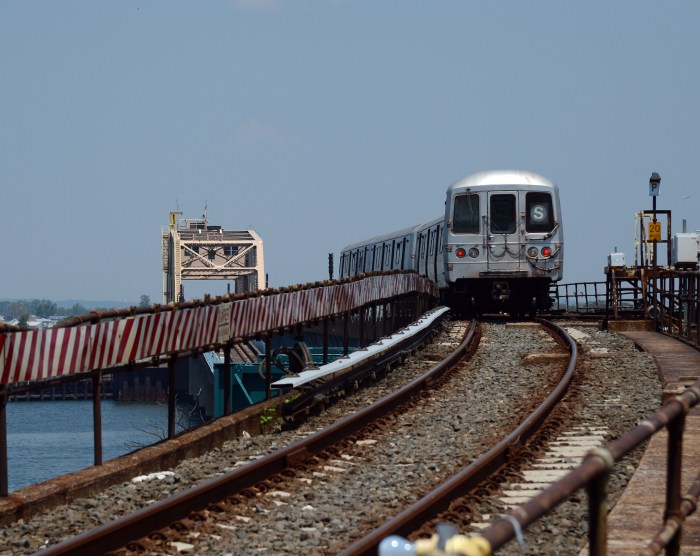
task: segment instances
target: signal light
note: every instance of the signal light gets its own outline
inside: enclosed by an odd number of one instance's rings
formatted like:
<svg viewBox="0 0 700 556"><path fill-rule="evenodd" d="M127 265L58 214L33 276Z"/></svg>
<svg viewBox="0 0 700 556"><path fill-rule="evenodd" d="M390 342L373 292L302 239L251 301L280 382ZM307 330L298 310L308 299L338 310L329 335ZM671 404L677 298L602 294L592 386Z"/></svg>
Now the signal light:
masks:
<svg viewBox="0 0 700 556"><path fill-rule="evenodd" d="M541 249L541 252L544 257L550 257L552 254L552 249L548 246L546 246Z"/></svg>
<svg viewBox="0 0 700 556"><path fill-rule="evenodd" d="M458 258L463 258L466 256L466 252L465 249L460 247L459 249L458 247L455 253Z"/></svg>
<svg viewBox="0 0 700 556"><path fill-rule="evenodd" d="M479 255L479 251L476 247L472 247L469 251L468 255L469 253L470 258L477 258Z"/></svg>

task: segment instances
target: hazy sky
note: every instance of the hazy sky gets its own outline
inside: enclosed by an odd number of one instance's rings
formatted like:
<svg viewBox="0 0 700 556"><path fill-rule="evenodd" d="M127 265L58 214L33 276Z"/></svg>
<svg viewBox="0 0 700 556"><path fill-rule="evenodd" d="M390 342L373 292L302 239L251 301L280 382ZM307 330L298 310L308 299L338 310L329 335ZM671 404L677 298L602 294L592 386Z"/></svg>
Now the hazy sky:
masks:
<svg viewBox="0 0 700 556"><path fill-rule="evenodd" d="M634 263L634 212L651 208L647 179L654 170L663 177L658 207L672 210L675 232L687 218L689 230L700 229L700 194L697 165L700 148L700 2L616 1L567 2L290 0L51 2L0 1L0 202L3 236L0 297L136 301L143 294L161 300L161 228L178 205L186 217L200 217L207 202L210 223L229 229L255 228L264 240L266 270L272 287L327 278L327 255L352 242L440 216L447 187L462 176L485 169L516 168L540 172L560 185L566 244L565 282L602 279L608 253L616 246ZM225 282L184 283L188 299L205 291L224 293Z"/></svg>

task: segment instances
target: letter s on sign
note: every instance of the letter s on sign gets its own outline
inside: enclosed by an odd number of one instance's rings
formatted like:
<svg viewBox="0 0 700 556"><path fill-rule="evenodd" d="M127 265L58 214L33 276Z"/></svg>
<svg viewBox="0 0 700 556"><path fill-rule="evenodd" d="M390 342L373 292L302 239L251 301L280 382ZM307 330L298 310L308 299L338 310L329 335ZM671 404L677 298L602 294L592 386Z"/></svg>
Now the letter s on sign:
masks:
<svg viewBox="0 0 700 556"><path fill-rule="evenodd" d="M531 219L535 221L542 221L546 219L546 208L542 205L534 205L531 209Z"/></svg>

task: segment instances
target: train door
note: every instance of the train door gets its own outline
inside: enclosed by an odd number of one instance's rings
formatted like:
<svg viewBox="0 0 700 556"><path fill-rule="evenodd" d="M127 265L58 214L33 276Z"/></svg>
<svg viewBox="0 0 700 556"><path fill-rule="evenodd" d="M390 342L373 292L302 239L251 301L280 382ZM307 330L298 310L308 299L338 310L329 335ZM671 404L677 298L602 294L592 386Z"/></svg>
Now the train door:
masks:
<svg viewBox="0 0 700 556"><path fill-rule="evenodd" d="M394 257L394 261L393 268L398 269L402 269L402 250L403 242L398 239L394 241L394 251L395 249Z"/></svg>
<svg viewBox="0 0 700 556"><path fill-rule="evenodd" d="M425 273L426 277L430 278L430 270L433 254L434 256L434 233L430 228L427 230L427 234L426 241L427 245L426 262Z"/></svg>
<svg viewBox="0 0 700 556"><path fill-rule="evenodd" d="M487 213L488 217L487 244L487 270L491 272L504 272L509 273L521 271L521 245L519 233L518 218L519 212L517 192L499 191L497 192L489 192Z"/></svg>
<svg viewBox="0 0 700 556"><path fill-rule="evenodd" d="M406 257L407 247L409 243L409 239L408 238L404 238L402 242L401 255L401 267L400 265L401 270L405 270L406 268Z"/></svg>

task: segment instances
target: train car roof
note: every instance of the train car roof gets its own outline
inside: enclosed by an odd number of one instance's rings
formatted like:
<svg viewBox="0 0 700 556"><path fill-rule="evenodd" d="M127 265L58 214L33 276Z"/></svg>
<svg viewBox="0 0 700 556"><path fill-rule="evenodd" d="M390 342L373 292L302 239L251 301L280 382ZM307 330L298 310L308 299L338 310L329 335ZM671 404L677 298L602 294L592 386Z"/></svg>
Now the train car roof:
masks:
<svg viewBox="0 0 700 556"><path fill-rule="evenodd" d="M348 245L341 249L341 253L347 251L368 245L372 245L376 243L380 243L396 239L402 237L410 235L420 229L437 223L445 219L441 216L433 220L396 231L381 235Z"/></svg>
<svg viewBox="0 0 700 556"><path fill-rule="evenodd" d="M534 172L518 170L495 170L493 171L484 171L471 174L460 179L453 183L448 189L448 191L459 188L485 186L512 185L521 185L544 186L558 189L557 185L547 178Z"/></svg>

